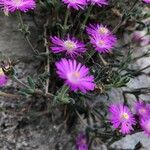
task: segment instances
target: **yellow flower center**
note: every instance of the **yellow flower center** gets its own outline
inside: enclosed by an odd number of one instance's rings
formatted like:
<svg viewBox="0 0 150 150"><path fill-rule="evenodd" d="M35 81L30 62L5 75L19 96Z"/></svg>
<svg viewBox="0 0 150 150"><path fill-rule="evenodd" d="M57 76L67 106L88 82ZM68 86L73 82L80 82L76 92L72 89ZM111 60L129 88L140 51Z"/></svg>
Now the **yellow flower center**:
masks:
<svg viewBox="0 0 150 150"><path fill-rule="evenodd" d="M74 42L70 41L65 41L64 44L67 50L70 51L72 51L75 47L76 49L76 44Z"/></svg>
<svg viewBox="0 0 150 150"><path fill-rule="evenodd" d="M99 43L100 45L104 45L106 43L102 40L100 40Z"/></svg>
<svg viewBox="0 0 150 150"><path fill-rule="evenodd" d="M147 111L143 108L142 108L138 110L140 111L139 112L142 114L146 112Z"/></svg>
<svg viewBox="0 0 150 150"><path fill-rule="evenodd" d="M80 77L80 72L74 72L72 73L68 76L70 81L74 83L76 83Z"/></svg>
<svg viewBox="0 0 150 150"><path fill-rule="evenodd" d="M21 2L21 0L15 0L13 1L17 4L20 4Z"/></svg>
<svg viewBox="0 0 150 150"><path fill-rule="evenodd" d="M14 4L15 5L19 7L21 4L22 6L23 0L12 0Z"/></svg>
<svg viewBox="0 0 150 150"><path fill-rule="evenodd" d="M123 118L121 119L129 119L129 115L127 113L123 113L121 117Z"/></svg>
<svg viewBox="0 0 150 150"><path fill-rule="evenodd" d="M100 27L99 30L100 35L101 34L105 34L108 33L108 29L104 27Z"/></svg>
<svg viewBox="0 0 150 150"><path fill-rule="evenodd" d="M79 72L75 72L71 75L75 78L79 78L80 77L80 73Z"/></svg>

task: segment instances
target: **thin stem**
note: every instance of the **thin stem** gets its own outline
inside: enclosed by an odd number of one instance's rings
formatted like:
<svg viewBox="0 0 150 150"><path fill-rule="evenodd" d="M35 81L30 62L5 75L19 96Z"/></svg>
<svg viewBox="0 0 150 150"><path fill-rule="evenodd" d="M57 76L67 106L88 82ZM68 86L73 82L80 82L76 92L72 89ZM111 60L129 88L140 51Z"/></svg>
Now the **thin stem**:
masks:
<svg viewBox="0 0 150 150"><path fill-rule="evenodd" d="M64 98L66 93L68 92L69 88L68 86L64 85L63 86L60 94L60 98L63 99Z"/></svg>
<svg viewBox="0 0 150 150"><path fill-rule="evenodd" d="M20 11L17 11L17 15L21 25L21 27L25 28L25 25L24 25L22 17Z"/></svg>
<svg viewBox="0 0 150 150"><path fill-rule="evenodd" d="M30 87L29 86L25 84L15 76L12 76L11 79L19 84L24 87L30 89Z"/></svg>
<svg viewBox="0 0 150 150"><path fill-rule="evenodd" d="M82 28L84 31L85 27L85 26L90 15L91 10L92 12L93 5L90 5L88 9L88 11L84 20L82 24Z"/></svg>
<svg viewBox="0 0 150 150"><path fill-rule="evenodd" d="M113 30L113 31L111 32L116 33L119 28L121 27L123 22L128 20L126 18L125 20L125 15L123 15L121 19L117 25ZM129 8L128 13L129 15L130 13L134 8L139 0L135 0L132 6Z"/></svg>
<svg viewBox="0 0 150 150"><path fill-rule="evenodd" d="M99 57L101 60L104 66L107 66L108 64L104 59L100 53L99 54L98 53Z"/></svg>
<svg viewBox="0 0 150 150"><path fill-rule="evenodd" d="M46 94L42 91L38 89L34 89L33 92L33 94L36 94L44 96L48 98L50 98L54 97L54 95L50 93L46 93ZM15 76L11 77L12 79L13 80L22 86L28 89L31 89L29 86L25 84Z"/></svg>
<svg viewBox="0 0 150 150"><path fill-rule="evenodd" d="M67 27L68 17L69 19L70 10L68 8L65 15L65 18L63 28L64 28L63 33L63 37L66 33Z"/></svg>
<svg viewBox="0 0 150 150"><path fill-rule="evenodd" d="M47 28L49 21L49 17L44 25L44 44L46 51L47 55L48 53L47 58L47 62L46 71L48 75L50 72L50 64L49 55L49 51L47 37ZM49 89L49 76L46 81L45 90L45 94L47 94Z"/></svg>
<svg viewBox="0 0 150 150"><path fill-rule="evenodd" d="M2 92L0 90L0 96L1 96L13 99L19 99L21 97L18 95L16 95L8 93Z"/></svg>
<svg viewBox="0 0 150 150"><path fill-rule="evenodd" d="M87 124L82 118L78 111L75 109L75 111L80 120L83 124L86 128L88 125Z"/></svg>
<svg viewBox="0 0 150 150"><path fill-rule="evenodd" d="M25 38L27 42L31 48L34 53L37 54L37 52L34 48L27 35L26 36L27 32L26 34L27 30L26 32L26 27L24 23L20 12L18 10L17 13L18 19L21 25L21 28L25 31L24 36L25 34Z"/></svg>

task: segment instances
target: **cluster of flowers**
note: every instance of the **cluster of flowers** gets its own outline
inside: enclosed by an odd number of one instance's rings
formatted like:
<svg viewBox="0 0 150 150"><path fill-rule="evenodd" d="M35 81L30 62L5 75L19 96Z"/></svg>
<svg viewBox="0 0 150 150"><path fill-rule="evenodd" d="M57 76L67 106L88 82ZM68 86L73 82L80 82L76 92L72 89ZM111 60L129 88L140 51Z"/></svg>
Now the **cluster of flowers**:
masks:
<svg viewBox="0 0 150 150"><path fill-rule="evenodd" d="M133 115L129 108L126 106L122 104L112 104L109 109L110 114L110 118L109 118L111 123L112 123L114 128L119 130L122 134L128 134L132 131L134 130L133 127L136 123L135 119L136 120L138 120L141 127L144 131L146 134L150 136L150 104L146 104L146 103L142 101L139 101L135 103L135 107L136 115Z"/></svg>
<svg viewBox="0 0 150 150"><path fill-rule="evenodd" d="M75 60L76 59L64 59L66 58L62 59L58 62L56 62L57 73L59 77L65 80L65 84L67 84L71 89L71 90L75 91L79 90L85 93L89 90L94 90L95 85L94 81L94 77L91 75L89 75L89 68L88 68ZM93 46L98 52L103 53L109 53L116 43L117 39L116 39L115 35L113 35L107 27L100 24L96 24L94 25L90 24L86 29L87 29L87 33L89 34L90 41ZM68 37L64 40L59 38L55 36L50 38L53 44L52 48L50 49L55 53L64 52L72 58L73 58L86 51L85 45L81 42L75 38L68 35ZM35 0L0 0L0 6L4 11L11 12L19 11L26 12L29 10L34 9L36 5ZM107 5L109 1L105 0L79 0L81 1L73 0L63 0L63 2L68 5L66 6L69 8L73 8L78 10L79 8L83 9L87 4L91 3L92 5L97 4L100 6ZM5 85L3 84L7 82L2 81L0 85ZM148 2L148 0L145 1Z"/></svg>
<svg viewBox="0 0 150 150"><path fill-rule="evenodd" d="M90 90L94 90L95 85L93 76L89 75L89 68L88 68L80 63L77 62L74 58L83 53L87 50L84 43L80 41L74 37L70 37L70 35L69 35L64 39L62 39L56 36L50 37L52 44L50 47L53 53L60 53L64 52L67 56L71 57L71 59L65 59L67 58L62 59L58 62L56 62L57 73L59 77L65 80L65 84L67 84L71 89L71 90L75 91L79 90L85 93ZM95 24L97 25L89 25L87 28L87 32L90 38L91 43L95 49L96 50L101 53L109 53L116 43L117 40L115 36L111 32L108 28L100 24Z"/></svg>
<svg viewBox="0 0 150 150"><path fill-rule="evenodd" d="M85 44L81 42L75 38L68 35L69 36L65 39L61 39L55 36L51 38L52 43L53 45L49 48L55 53L64 52L68 55L74 59L65 59L67 58L62 59L58 62L56 62L57 73L59 77L65 80L65 84L67 84L71 89L71 90L75 91L79 90L85 93L90 90L94 90L95 85L94 81L94 77L91 75L89 75L89 68L88 68L75 60L74 58L79 55L86 51ZM110 51L112 49L116 42L116 38L105 26L101 25L90 25L87 29L87 33L89 34L90 40L96 50L102 53L106 53ZM12 12L19 11L26 12L29 10L34 9L36 4L34 0L0 0L0 8L1 6L4 11ZM68 0L70 1L63 0L68 6L69 8L72 7L76 9L83 8L83 6L88 4L91 1L83 1L85 0L77 1ZM92 0L91 3L93 4L97 4L101 6L107 4L107 0Z"/></svg>
<svg viewBox="0 0 150 150"><path fill-rule="evenodd" d="M101 7L107 5L108 5L108 0L62 0L67 6L67 8L72 8L77 10L82 9L86 8L84 7L90 4L93 5L97 5ZM143 2L148 3L150 3L150 0L143 0Z"/></svg>
<svg viewBox="0 0 150 150"><path fill-rule="evenodd" d="M0 7L2 7L2 9L6 12L14 12L18 10L23 12L27 12L29 10L34 9L36 5L35 0L0 0ZM89 4L93 5L97 5L101 7L101 6L108 5L108 0L62 0L67 6L67 8L72 8L77 10L82 9ZM143 2L148 3L150 3L150 0L143 0Z"/></svg>
<svg viewBox="0 0 150 150"><path fill-rule="evenodd" d="M101 7L104 5L108 5L108 0L62 0L67 6L67 8L72 8L77 10L81 9L85 9L83 8L89 4L93 5L97 5Z"/></svg>
<svg viewBox="0 0 150 150"><path fill-rule="evenodd" d="M11 12L9 13L16 12L18 9L18 11L27 12L29 10L31 10L35 8L36 4L34 0L0 0L0 7L6 12Z"/></svg>

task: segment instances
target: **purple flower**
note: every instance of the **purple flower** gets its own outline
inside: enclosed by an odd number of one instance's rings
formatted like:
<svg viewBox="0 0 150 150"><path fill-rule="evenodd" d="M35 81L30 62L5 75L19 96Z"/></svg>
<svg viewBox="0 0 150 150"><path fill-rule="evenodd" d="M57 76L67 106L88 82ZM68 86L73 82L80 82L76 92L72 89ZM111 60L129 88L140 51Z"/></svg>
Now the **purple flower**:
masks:
<svg viewBox="0 0 150 150"><path fill-rule="evenodd" d="M93 5L97 5L101 7L104 5L108 5L108 1L106 0L88 0L88 2L89 2Z"/></svg>
<svg viewBox="0 0 150 150"><path fill-rule="evenodd" d="M87 5L87 1L85 0L62 0L66 5L67 3L67 8L72 8L77 10L82 9L84 9L84 5L85 7Z"/></svg>
<svg viewBox="0 0 150 150"><path fill-rule="evenodd" d="M117 41L115 37L111 35L101 36L97 34L94 35L96 36L92 35L94 36L90 36L90 41L93 45L93 48L94 46L96 50L101 53L109 53L112 49L116 43L116 41Z"/></svg>
<svg viewBox="0 0 150 150"><path fill-rule="evenodd" d="M1 67L0 70L0 87L4 86L7 82L8 80L8 78L4 73Z"/></svg>
<svg viewBox="0 0 150 150"><path fill-rule="evenodd" d="M52 45L50 48L51 48L54 53L57 53L64 52L68 55L69 55L74 58L76 56L77 56L86 51L86 49L84 43L81 42L75 38L74 37L70 38L69 36L64 40L61 39L55 36L53 37L51 37Z"/></svg>
<svg viewBox="0 0 150 150"><path fill-rule="evenodd" d="M143 0L143 2L148 3L150 3L150 0Z"/></svg>
<svg viewBox="0 0 150 150"><path fill-rule="evenodd" d="M150 117L146 119L145 118L141 119L140 124L146 135L147 134L150 138Z"/></svg>
<svg viewBox="0 0 150 150"><path fill-rule="evenodd" d="M81 133L77 136L76 141L76 150L88 150L87 140L85 134Z"/></svg>
<svg viewBox="0 0 150 150"><path fill-rule="evenodd" d="M105 26L101 24L95 24L93 25L91 24L86 28L88 35L89 33L90 41L98 52L102 53L106 53L110 52L117 42L117 40L116 36L112 34L110 30Z"/></svg>
<svg viewBox="0 0 150 150"><path fill-rule="evenodd" d="M0 0L0 7L2 7L2 9L6 9L7 7L8 12L14 12L18 10L23 12L27 12L27 11L35 8L36 4L34 0Z"/></svg>
<svg viewBox="0 0 150 150"><path fill-rule="evenodd" d="M148 104L146 104L142 101L138 102L136 102L135 105L136 114L140 116L141 118L145 118L149 116L150 116L150 105Z"/></svg>
<svg viewBox="0 0 150 150"><path fill-rule="evenodd" d="M121 133L123 134L127 134L131 132L131 130L133 130L132 124L133 125L135 125L135 120L132 113L131 112L128 107L122 104L112 104L109 109L110 113L111 113L110 116L110 122L114 125L112 126L116 129L119 128Z"/></svg>
<svg viewBox="0 0 150 150"><path fill-rule="evenodd" d="M142 31L135 31L132 35L132 40L138 43L139 44L141 45L139 46L145 46L149 44L150 42L150 35L146 35L146 32Z"/></svg>
<svg viewBox="0 0 150 150"><path fill-rule="evenodd" d="M94 90L95 87L94 78L92 75L89 75L89 69L80 63L79 63L75 60L68 59L68 60L64 58L65 59L62 59L58 62L56 62L57 73L59 76L61 78L65 80L65 84L69 86L73 92L79 90L85 93L90 90Z"/></svg>
<svg viewBox="0 0 150 150"><path fill-rule="evenodd" d="M106 35L111 34L110 30L105 26L101 24L94 24L92 25L91 23L90 25L86 27L86 30L89 35L94 36L96 34L103 36Z"/></svg>

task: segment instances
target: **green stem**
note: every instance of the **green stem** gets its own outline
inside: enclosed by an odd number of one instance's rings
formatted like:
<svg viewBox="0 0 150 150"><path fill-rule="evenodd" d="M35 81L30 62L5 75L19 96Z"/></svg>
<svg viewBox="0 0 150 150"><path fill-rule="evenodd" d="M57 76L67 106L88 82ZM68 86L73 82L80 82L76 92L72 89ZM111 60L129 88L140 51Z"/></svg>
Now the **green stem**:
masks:
<svg viewBox="0 0 150 150"><path fill-rule="evenodd" d="M105 67L106 66L109 64L104 60L104 59L100 53L98 54L100 59Z"/></svg>
<svg viewBox="0 0 150 150"><path fill-rule="evenodd" d="M125 15L126 14L124 14L119 22L113 30L113 31L111 32L116 33L119 28L121 27L123 22L128 20L128 17L126 20ZM132 6L130 7L128 11L128 16L130 14L138 2L140 0L135 0Z"/></svg>
<svg viewBox="0 0 150 150"><path fill-rule="evenodd" d="M25 84L15 76L12 76L11 79L24 87L28 89L31 88L29 86Z"/></svg>
<svg viewBox="0 0 150 150"><path fill-rule="evenodd" d="M17 12L17 16L20 23L21 27L22 28L24 32L25 38L27 42L35 54L37 54L37 52L34 48L27 35L25 34L27 34L26 27L24 23L20 12L18 10Z"/></svg>
<svg viewBox="0 0 150 150"><path fill-rule="evenodd" d="M64 22L63 29L64 27L63 36L66 34L67 28L67 24L70 12L70 11L71 10L67 9Z"/></svg>
<svg viewBox="0 0 150 150"><path fill-rule="evenodd" d="M25 25L24 25L22 17L20 12L18 11L17 10L17 15L20 22L22 28L25 28Z"/></svg>
<svg viewBox="0 0 150 150"><path fill-rule="evenodd" d="M63 99L68 91L69 89L69 87L65 85L64 84L61 90L60 97L63 101Z"/></svg>
<svg viewBox="0 0 150 150"><path fill-rule="evenodd" d="M85 27L85 26L89 17L93 7L93 5L90 5L88 9L88 11L84 20L82 24L82 28L84 31Z"/></svg>

